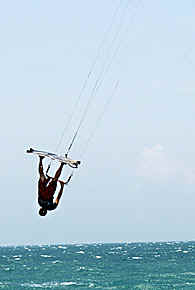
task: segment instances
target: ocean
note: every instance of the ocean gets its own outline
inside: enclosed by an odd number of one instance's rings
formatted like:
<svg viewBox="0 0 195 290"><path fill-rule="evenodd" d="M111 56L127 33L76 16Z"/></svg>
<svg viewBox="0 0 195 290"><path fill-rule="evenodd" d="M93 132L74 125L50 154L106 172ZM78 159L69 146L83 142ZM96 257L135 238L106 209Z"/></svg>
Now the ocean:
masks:
<svg viewBox="0 0 195 290"><path fill-rule="evenodd" d="M195 242L155 242L151 243L133 243L89 244L53 245L6 247L0 247L0 289L32 290L33 289L100 289L195 289Z"/></svg>

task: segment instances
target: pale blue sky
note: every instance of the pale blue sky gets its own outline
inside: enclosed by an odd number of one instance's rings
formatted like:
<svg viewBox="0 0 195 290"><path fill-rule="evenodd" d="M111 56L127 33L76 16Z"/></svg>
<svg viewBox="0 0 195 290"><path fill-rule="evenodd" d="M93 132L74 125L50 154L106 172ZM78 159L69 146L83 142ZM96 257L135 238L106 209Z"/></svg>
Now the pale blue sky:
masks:
<svg viewBox="0 0 195 290"><path fill-rule="evenodd" d="M1 180L1 211L0 216L1 234L0 245L5 245L83 242L156 241L163 240L195 240L194 228L195 210L195 144L194 121L195 91L194 83L195 67L195 40L194 36L195 18L195 4L193 0L181 1L140 0L60 1L13 1L9 0L0 2L0 20L1 40L0 51L1 143L2 153L0 170ZM93 87L103 67L108 64L111 57L111 65L94 100L71 153L72 158L81 158L82 165L65 192L58 209L44 218L39 217L37 201L37 157L25 155L25 150L30 146L43 150L54 151L92 64L98 52L98 48L104 38L96 65L86 87L67 135L67 139L63 141L61 151L71 137L84 109ZM112 92L117 79L119 86L83 158L81 153L100 113ZM70 171L64 170L64 179Z"/></svg>

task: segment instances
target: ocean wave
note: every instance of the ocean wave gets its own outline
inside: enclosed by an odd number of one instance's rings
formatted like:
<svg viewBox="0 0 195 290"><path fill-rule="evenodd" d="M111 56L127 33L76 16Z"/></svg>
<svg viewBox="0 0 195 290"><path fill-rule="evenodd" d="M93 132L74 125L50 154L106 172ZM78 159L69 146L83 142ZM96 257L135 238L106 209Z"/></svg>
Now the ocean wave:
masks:
<svg viewBox="0 0 195 290"><path fill-rule="evenodd" d="M79 254L84 254L86 252L82 251L79 251L75 253Z"/></svg>
<svg viewBox="0 0 195 290"><path fill-rule="evenodd" d="M22 287L39 288L50 288L52 289L54 287L69 286L76 285L80 285L75 282L71 281L65 281L63 282L52 282L36 283L33 282L29 283L22 283L21 286Z"/></svg>
<svg viewBox="0 0 195 290"><path fill-rule="evenodd" d="M46 258L52 258L52 256L48 255L41 254L40 256Z"/></svg>

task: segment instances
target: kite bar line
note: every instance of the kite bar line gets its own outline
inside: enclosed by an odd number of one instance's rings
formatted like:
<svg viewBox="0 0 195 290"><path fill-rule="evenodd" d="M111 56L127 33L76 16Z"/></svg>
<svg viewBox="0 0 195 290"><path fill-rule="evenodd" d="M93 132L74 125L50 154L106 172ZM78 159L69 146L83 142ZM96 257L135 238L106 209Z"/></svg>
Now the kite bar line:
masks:
<svg viewBox="0 0 195 290"><path fill-rule="evenodd" d="M105 76L105 75L109 70L112 64L114 59L120 48L121 44L122 43L118 43L113 52L107 59L111 59L105 62L100 73L98 78L96 80L89 99L79 123L77 128L74 134L70 144L67 151L66 152L65 157L67 157L77 137L79 131L85 119L91 103L95 96L95 95L101 86L104 80ZM112 18L111 24L108 30L105 34L101 43L99 47L98 52L92 64L86 79L85 80L79 94L75 104L75 107L77 107L83 93L92 74L94 70L98 60L100 56L100 53L107 35L110 31L114 22L114 20L120 8L121 3L120 5L118 5L116 10ZM109 51L110 53L111 44L113 47L116 42L117 42L122 29L123 20L124 16L124 10L121 16L119 23L118 28L115 32L114 36L111 43L107 49L109 49L108 53ZM69 118L69 119L66 127L65 127L59 143L58 142L57 149L61 145L63 138L73 118L73 114L75 113L75 108ZM125 5L127 9L131 1L128 1ZM90 135L88 143L90 142L91 136L93 136L94 132ZM48 168L48 172L49 171L51 164L49 164ZM103 112L100 117L100 120L104 114ZM117 88L118 84L116 87Z"/></svg>
<svg viewBox="0 0 195 290"><path fill-rule="evenodd" d="M91 104L93 99L94 99L95 95L101 86L104 80L105 76L109 70L113 62L114 58L119 50L121 45L121 43L119 43L116 47L114 51L111 55L110 60L107 62L105 62L99 75L97 79L93 88L89 99L82 116L77 129L73 137L66 153L66 155L67 157L74 143L80 129L84 121L87 114L89 108ZM120 19L119 27L115 34L109 47L109 51L108 52L110 51L110 48L117 40L118 39L122 29L122 25L124 16L124 13L123 13ZM126 7L127 9L130 3L130 2L127 2Z"/></svg>
<svg viewBox="0 0 195 290"><path fill-rule="evenodd" d="M82 158L86 153L87 149L88 149L89 145L94 137L96 131L104 116L114 96L115 95L119 85L119 81L118 80L115 84L115 85L112 92L104 105L102 112L100 113L98 117L95 125L93 130L91 132L85 144L83 152L81 154Z"/></svg>
<svg viewBox="0 0 195 290"><path fill-rule="evenodd" d="M73 119L73 117L79 104L81 97L87 86L89 80L94 71L96 65L100 56L102 49L105 43L105 41L108 37L108 35L109 35L114 23L114 21L118 14L121 6L121 1L119 0L119 3L114 12L111 18L111 21L107 29L104 33L103 39L102 40L98 48L97 54L96 55L92 63L89 71L85 80L84 81L79 94L73 107L72 113L71 113L69 118L67 121L66 126L65 126L59 141L56 147L55 153L56 152L57 152L59 148L62 143L64 137Z"/></svg>
<svg viewBox="0 0 195 290"><path fill-rule="evenodd" d="M95 84L92 90L92 92L86 106L80 121L76 131L75 132L75 133L69 146L65 156L69 156L68 155L73 145L75 140L82 125L85 119L89 108L91 103L95 96L95 91L97 90L98 84L99 79L97 79Z"/></svg>
<svg viewBox="0 0 195 290"><path fill-rule="evenodd" d="M81 97L87 86L89 80L94 70L102 52L103 47L107 38L111 31L118 14L121 7L121 1L119 0L119 3L114 12L111 18L111 21L109 25L107 30L104 33L103 39L102 40L98 48L97 54L96 55L85 80L84 81L77 99L73 107L72 113L71 113L69 118L64 128L61 136L56 148L55 152L58 152L58 150L61 145L64 138L65 134L70 126L71 123L73 119L74 113L75 113L80 101ZM65 157L67 157L76 138L82 124L85 118L85 116L88 110L91 101L89 100L82 118L76 131L65 155ZM98 82L100 81L101 77L103 74L105 66L105 63L102 71L99 77L96 81L94 86L92 90L92 95L101 85L98 86ZM52 163L52 159L48 165L47 172L49 172ZM128 1L124 8L128 7L129 3ZM115 36L114 40L116 38L116 34ZM112 45L114 41L113 39L112 43Z"/></svg>

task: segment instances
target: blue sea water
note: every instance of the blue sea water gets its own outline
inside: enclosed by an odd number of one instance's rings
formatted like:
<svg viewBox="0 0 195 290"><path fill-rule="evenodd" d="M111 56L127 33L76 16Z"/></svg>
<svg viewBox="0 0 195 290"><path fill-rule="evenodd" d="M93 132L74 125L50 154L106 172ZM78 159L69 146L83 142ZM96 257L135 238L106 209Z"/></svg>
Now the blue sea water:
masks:
<svg viewBox="0 0 195 290"><path fill-rule="evenodd" d="M0 289L32 290L33 289L98 289L195 289L195 242L158 242L154 243L131 243L109 244L95 244L38 246L0 247Z"/></svg>

